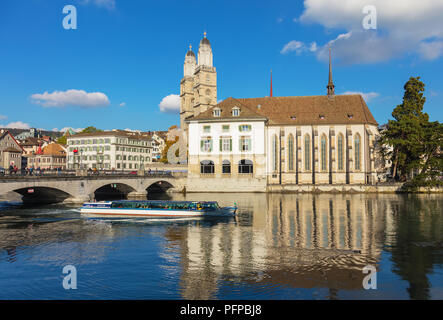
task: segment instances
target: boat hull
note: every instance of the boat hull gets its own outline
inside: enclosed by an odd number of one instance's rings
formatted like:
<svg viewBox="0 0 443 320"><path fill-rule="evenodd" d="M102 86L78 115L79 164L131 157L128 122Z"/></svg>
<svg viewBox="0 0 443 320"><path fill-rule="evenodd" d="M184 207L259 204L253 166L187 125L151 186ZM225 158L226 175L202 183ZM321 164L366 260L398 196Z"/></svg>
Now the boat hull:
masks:
<svg viewBox="0 0 443 320"><path fill-rule="evenodd" d="M79 213L86 215L112 216L119 217L117 216L128 217L130 216L135 217L145 217L168 218L178 218L201 217L227 217L234 216L236 211L236 207L227 207L225 208L221 208L217 210L206 211L202 210L197 211L181 210L176 210L136 209L103 208L81 208Z"/></svg>

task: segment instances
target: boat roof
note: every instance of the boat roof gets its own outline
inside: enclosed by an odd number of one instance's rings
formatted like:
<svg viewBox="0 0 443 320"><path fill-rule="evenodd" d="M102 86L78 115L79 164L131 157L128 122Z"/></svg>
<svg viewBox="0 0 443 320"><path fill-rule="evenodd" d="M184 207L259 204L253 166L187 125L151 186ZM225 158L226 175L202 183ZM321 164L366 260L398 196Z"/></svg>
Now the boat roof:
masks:
<svg viewBox="0 0 443 320"><path fill-rule="evenodd" d="M132 202L136 203L145 202L167 203L215 203L218 201L195 201L197 200L189 201L182 201L164 200L115 200L113 201L109 201L113 203L116 202Z"/></svg>
<svg viewBox="0 0 443 320"><path fill-rule="evenodd" d="M152 202L159 203L217 203L217 201L194 201L196 200L190 201L182 201L162 200L113 200L111 201L105 201L89 202L85 202L89 204L89 203L94 204L92 203L99 204L105 204L126 202L141 203L154 203Z"/></svg>

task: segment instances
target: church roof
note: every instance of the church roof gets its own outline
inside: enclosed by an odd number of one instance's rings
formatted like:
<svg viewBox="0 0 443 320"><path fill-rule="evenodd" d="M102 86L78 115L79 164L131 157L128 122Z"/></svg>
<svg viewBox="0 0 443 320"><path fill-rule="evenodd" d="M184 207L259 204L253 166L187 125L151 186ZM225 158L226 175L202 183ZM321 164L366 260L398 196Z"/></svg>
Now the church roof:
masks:
<svg viewBox="0 0 443 320"><path fill-rule="evenodd" d="M378 125L361 95L335 95L330 99L327 95L321 96L276 97L248 98L238 99L228 98L206 111L195 117L192 117L188 120L202 120L255 118L266 118L269 125L292 125L351 124L369 124ZM239 118L232 116L231 109L237 105L241 110ZM213 115L213 109L217 107L221 109L221 116L216 118Z"/></svg>
<svg viewBox="0 0 443 320"><path fill-rule="evenodd" d="M251 119L266 120L266 117L257 113L253 111L253 109L245 105L237 99L230 97L220 102L220 103L215 106L201 113L197 116L188 118L190 120L214 120L223 119L240 120ZM240 116L232 116L232 109L235 107L240 108ZM220 108L220 117L213 117L213 109Z"/></svg>

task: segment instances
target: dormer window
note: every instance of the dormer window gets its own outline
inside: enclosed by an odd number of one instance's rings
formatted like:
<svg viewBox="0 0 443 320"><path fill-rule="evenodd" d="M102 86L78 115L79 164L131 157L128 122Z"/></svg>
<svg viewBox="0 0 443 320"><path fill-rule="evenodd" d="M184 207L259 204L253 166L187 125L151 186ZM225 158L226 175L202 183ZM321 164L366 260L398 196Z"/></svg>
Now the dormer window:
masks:
<svg viewBox="0 0 443 320"><path fill-rule="evenodd" d="M235 106L232 110L232 116L236 117L240 115L240 108L236 107Z"/></svg>
<svg viewBox="0 0 443 320"><path fill-rule="evenodd" d="M321 114L320 113L319 117L321 120L325 119L325 115Z"/></svg>
<svg viewBox="0 0 443 320"><path fill-rule="evenodd" d="M347 114L348 118L351 119L353 118L353 114Z"/></svg>
<svg viewBox="0 0 443 320"><path fill-rule="evenodd" d="M221 109L219 108L214 108L213 111L213 116L216 117L220 117L221 113Z"/></svg>
<svg viewBox="0 0 443 320"><path fill-rule="evenodd" d="M291 121L292 120L296 120L296 116L295 115L291 115L293 116L290 116Z"/></svg>

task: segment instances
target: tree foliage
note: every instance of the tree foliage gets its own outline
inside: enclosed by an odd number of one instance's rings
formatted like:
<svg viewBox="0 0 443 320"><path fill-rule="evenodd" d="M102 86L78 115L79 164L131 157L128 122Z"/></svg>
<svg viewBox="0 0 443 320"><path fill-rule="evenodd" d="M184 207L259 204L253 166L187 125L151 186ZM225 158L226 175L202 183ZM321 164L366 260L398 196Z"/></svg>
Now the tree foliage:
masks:
<svg viewBox="0 0 443 320"><path fill-rule="evenodd" d="M389 121L387 125L387 129L381 132L381 139L382 143L391 147L385 150L385 155L392 160L392 177L397 180L408 182L407 186L415 188L422 186L434 186L442 184L441 175L443 171L442 154L443 125L438 122L430 122L428 114L423 112L424 103L426 102L426 98L424 97L425 85L420 79L420 77L411 77L406 83L404 87L404 91L403 103L399 105L393 110L392 115L394 119Z"/></svg>
<svg viewBox="0 0 443 320"><path fill-rule="evenodd" d="M67 139L66 135L61 136L63 137L58 138L56 142L59 144L63 145L67 145Z"/></svg>
<svg viewBox="0 0 443 320"><path fill-rule="evenodd" d="M89 126L85 128L80 132L83 133L90 133L99 132L103 131L101 129L97 129L97 128L93 126Z"/></svg>

